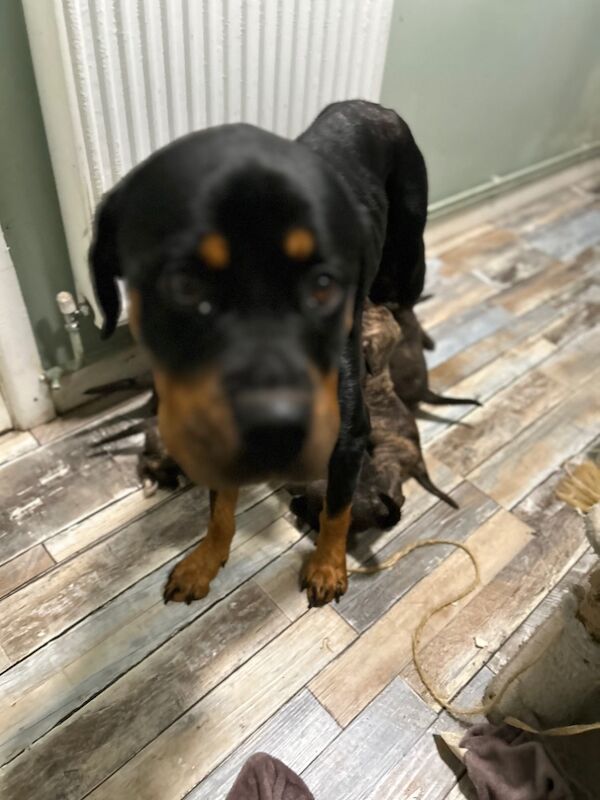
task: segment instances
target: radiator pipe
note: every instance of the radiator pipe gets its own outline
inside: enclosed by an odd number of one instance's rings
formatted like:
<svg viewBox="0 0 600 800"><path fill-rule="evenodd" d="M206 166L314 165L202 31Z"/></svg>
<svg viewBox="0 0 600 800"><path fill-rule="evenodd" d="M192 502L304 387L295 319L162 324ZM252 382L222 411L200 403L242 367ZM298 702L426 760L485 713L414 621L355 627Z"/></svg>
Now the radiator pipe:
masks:
<svg viewBox="0 0 600 800"><path fill-rule="evenodd" d="M64 374L78 371L83 366L84 356L84 349L80 331L80 325L79 318L84 311L78 306L72 294L66 290L56 294L56 302L64 320L64 326L69 338L72 356L65 365L51 367L44 372L44 380L48 382L52 390L60 390L61 379Z"/></svg>

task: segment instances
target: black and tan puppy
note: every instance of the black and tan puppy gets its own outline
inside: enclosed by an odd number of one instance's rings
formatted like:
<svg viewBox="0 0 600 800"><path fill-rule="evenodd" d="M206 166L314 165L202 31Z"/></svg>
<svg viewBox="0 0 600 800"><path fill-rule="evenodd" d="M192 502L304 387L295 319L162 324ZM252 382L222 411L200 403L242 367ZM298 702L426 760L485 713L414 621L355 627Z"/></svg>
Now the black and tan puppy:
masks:
<svg viewBox="0 0 600 800"><path fill-rule="evenodd" d="M420 402L436 405L468 404L481 405L477 399L463 398L439 395L430 389L427 366L424 351L434 349L434 342L423 329L412 308L392 306L394 317L402 332L401 340L391 357L390 368L392 379L398 396L410 409L414 409Z"/></svg>
<svg viewBox="0 0 600 800"><path fill-rule="evenodd" d="M351 101L329 106L295 142L245 124L225 125L183 137L157 152L126 176L108 195L97 212L90 261L99 302L105 313L104 335L114 331L120 312L116 278L124 277L129 294L129 324L150 355L159 402L159 431L169 454L192 480L210 488L211 516L207 534L198 547L174 568L165 590L165 599L190 602L207 594L210 582L227 559L235 528L234 515L239 486L274 476L294 480L327 479L326 507L322 515L318 545L304 573L310 603L325 604L347 589L345 554L351 502L368 434L368 421L361 394L361 315L365 297L410 308L422 292L425 269L423 235L428 200L425 163L406 124L392 111L367 102Z"/></svg>

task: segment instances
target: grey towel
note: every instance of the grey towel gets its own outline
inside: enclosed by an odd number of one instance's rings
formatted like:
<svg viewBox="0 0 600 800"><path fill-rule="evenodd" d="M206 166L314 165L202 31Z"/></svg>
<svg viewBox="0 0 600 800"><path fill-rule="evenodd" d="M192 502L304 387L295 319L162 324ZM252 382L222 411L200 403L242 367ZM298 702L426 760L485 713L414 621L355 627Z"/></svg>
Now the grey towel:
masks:
<svg viewBox="0 0 600 800"><path fill-rule="evenodd" d="M466 749L465 762L467 772L477 792L479 800L572 800L571 792L549 758L541 743L533 739L526 733L508 725L495 726L485 723L471 727L460 743Z"/></svg>
<svg viewBox="0 0 600 800"><path fill-rule="evenodd" d="M279 760L263 753L256 753L246 761L227 797L227 800L314 800L313 796L299 776Z"/></svg>

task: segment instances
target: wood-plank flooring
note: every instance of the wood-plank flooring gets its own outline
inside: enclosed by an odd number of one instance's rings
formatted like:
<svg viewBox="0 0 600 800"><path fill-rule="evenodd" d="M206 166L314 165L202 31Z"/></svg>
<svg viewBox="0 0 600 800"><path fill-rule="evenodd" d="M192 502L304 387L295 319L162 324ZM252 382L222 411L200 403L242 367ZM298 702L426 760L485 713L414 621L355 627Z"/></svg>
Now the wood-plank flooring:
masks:
<svg viewBox="0 0 600 800"><path fill-rule="evenodd" d="M217 800L224 797L245 758L260 750L276 755L302 774L318 800L447 800L474 796L459 764L439 748L436 733L460 730L461 725L439 708L418 679L411 657L411 635L426 610L460 592L472 575L467 556L449 546L417 550L386 573L351 576L349 592L338 605L309 611L298 587L298 570L313 546L288 513L286 494L275 486L257 486L243 492L231 559L204 600L189 606L162 603L161 588L170 568L204 533L208 499L203 491L188 486L145 499L134 470L136 434L116 445L101 445L105 435L133 426L145 397L124 396L117 407L100 400L33 431L0 435L0 797L5 800L73 800L129 797L144 800ZM439 687L462 704L478 703L487 685L593 564L581 517L557 501L554 492L564 462L582 457L600 433L600 176L558 191L429 252L428 287L433 296L417 308L421 320L438 344L429 361L433 389L479 397L485 405L430 409L445 419L419 421L432 478L461 503L457 512L410 483L402 520L394 530L356 537L349 564L387 557L409 542L439 536L470 545L481 567L481 587L431 620L423 637L423 662Z"/></svg>

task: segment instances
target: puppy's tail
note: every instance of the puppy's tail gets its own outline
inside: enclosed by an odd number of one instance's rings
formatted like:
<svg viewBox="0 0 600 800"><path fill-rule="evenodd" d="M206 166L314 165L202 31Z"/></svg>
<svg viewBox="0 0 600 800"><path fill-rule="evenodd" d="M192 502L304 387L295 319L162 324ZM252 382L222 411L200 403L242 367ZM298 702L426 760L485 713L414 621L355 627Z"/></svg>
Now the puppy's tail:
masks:
<svg viewBox="0 0 600 800"><path fill-rule="evenodd" d="M428 411L422 407L418 407L413 410L415 418L425 420L468 428L473 428L470 424L461 420L460 418L456 419L442 416Z"/></svg>
<svg viewBox="0 0 600 800"><path fill-rule="evenodd" d="M455 500L438 488L431 479L425 467L423 465L412 475L418 483L427 491L436 496L454 509L458 509L459 507Z"/></svg>
<svg viewBox="0 0 600 800"><path fill-rule="evenodd" d="M430 389L426 389L420 401L433 405L460 405L465 404L478 406L482 405L480 401L474 398L463 398L439 395Z"/></svg>

